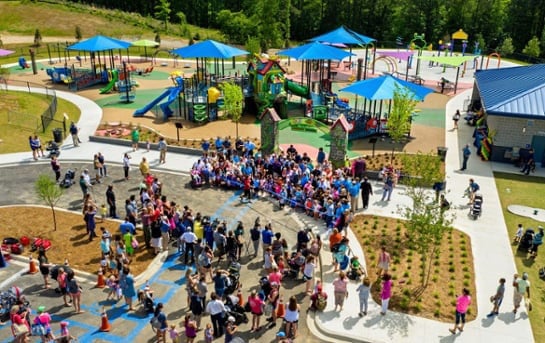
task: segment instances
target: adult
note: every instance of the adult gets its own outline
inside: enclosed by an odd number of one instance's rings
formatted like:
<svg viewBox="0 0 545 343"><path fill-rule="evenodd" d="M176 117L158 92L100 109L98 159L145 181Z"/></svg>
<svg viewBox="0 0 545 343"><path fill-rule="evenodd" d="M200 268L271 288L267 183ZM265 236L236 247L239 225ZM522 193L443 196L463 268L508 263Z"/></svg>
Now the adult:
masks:
<svg viewBox="0 0 545 343"><path fill-rule="evenodd" d="M294 338L297 336L298 323L299 317L300 307L295 296L290 296L288 304L284 318L285 324L285 332L289 337Z"/></svg>
<svg viewBox="0 0 545 343"><path fill-rule="evenodd" d="M354 179L356 178L360 180L363 179L364 175L366 171L366 162L363 156L359 156L353 163L352 168L352 176Z"/></svg>
<svg viewBox="0 0 545 343"><path fill-rule="evenodd" d="M463 288L462 293L456 300L455 323L453 328L448 330L453 334L455 334L457 329L461 332L463 332L465 321L466 313L471 303L471 298L469 290L467 288Z"/></svg>
<svg viewBox="0 0 545 343"><path fill-rule="evenodd" d="M124 297L125 301L125 303L129 306L128 311L133 311L133 299L136 295L136 292L134 284L135 282L133 275L130 272L129 266L125 266L123 269L123 280L122 285L123 283L122 293Z"/></svg>
<svg viewBox="0 0 545 343"><path fill-rule="evenodd" d="M219 297L223 297L225 290L226 289L228 280L227 279L226 272L222 271L221 269L217 269L216 272L215 276L213 277L214 287L215 294Z"/></svg>
<svg viewBox="0 0 545 343"><path fill-rule="evenodd" d="M268 247L271 247L272 242L274 235L274 234L272 230L272 225L269 221L269 223L265 225L265 229L263 230L261 234L262 240L262 247L264 253Z"/></svg>
<svg viewBox="0 0 545 343"><path fill-rule="evenodd" d="M134 225L130 220L130 216L126 216L124 221L119 225L119 230L123 236L126 232L129 232L134 235L136 234L136 229Z"/></svg>
<svg viewBox="0 0 545 343"><path fill-rule="evenodd" d="M59 267L58 271L57 280L59 286L60 292L62 295L65 307L69 307L71 306L68 302L67 298L69 299L68 295L67 286L67 274L63 267Z"/></svg>
<svg viewBox="0 0 545 343"><path fill-rule="evenodd" d="M279 284L281 283L283 274L279 271L279 269L278 265L274 265L273 267L272 265L272 271L267 276L268 281L272 284L273 282Z"/></svg>
<svg viewBox="0 0 545 343"><path fill-rule="evenodd" d="M249 304L251 315L252 313L252 323L251 332L258 331L261 329L260 324L260 319L263 314L263 310L264 304L263 300L259 297L255 288L251 293L247 300Z"/></svg>
<svg viewBox="0 0 545 343"><path fill-rule="evenodd" d="M475 197L476 193L480 190L480 186L475 182L473 178L470 178L469 181L468 191L470 200L468 204L470 205L473 204Z"/></svg>
<svg viewBox="0 0 545 343"><path fill-rule="evenodd" d="M505 278L500 278L498 288L497 286L496 292L491 298L493 304L493 308L491 312L487 315L487 317L491 317L499 314L499 308L503 300L505 292L505 282L506 282Z"/></svg>
<svg viewBox="0 0 545 343"><path fill-rule="evenodd" d="M350 211L353 213L358 210L359 197L360 193L360 183L358 182L359 178L359 176L357 179L353 179L350 186L348 186L348 190L350 197Z"/></svg>
<svg viewBox="0 0 545 343"><path fill-rule="evenodd" d="M122 164L124 172L124 176L125 180L129 180L130 161L131 158L129 154L127 153L125 153L122 160Z"/></svg>
<svg viewBox="0 0 545 343"><path fill-rule="evenodd" d="M77 314L85 312L81 310L81 288L75 278L74 272L71 269L67 274L67 290L69 294L72 299L72 302L76 312Z"/></svg>
<svg viewBox="0 0 545 343"><path fill-rule="evenodd" d="M530 148L526 157L523 168L522 168L521 172L525 174L525 175L529 175L530 171L534 169L535 165L535 161L534 152L533 148Z"/></svg>
<svg viewBox="0 0 545 343"><path fill-rule="evenodd" d="M13 305L10 310L11 329L13 334L15 343L19 343L26 342L30 331L30 326L27 320L28 312L31 310L27 308L23 309L18 305Z"/></svg>
<svg viewBox="0 0 545 343"><path fill-rule="evenodd" d="M357 293L358 291L360 309L359 314L360 317L367 315L368 307L368 301L370 293L371 282L369 278L368 277L364 277L362 281L362 285L361 283L356 290Z"/></svg>
<svg viewBox="0 0 545 343"><path fill-rule="evenodd" d="M33 142L34 140L34 144L36 147L36 151L38 156L40 157L44 157L44 153L43 149L39 136L35 135L34 134Z"/></svg>
<svg viewBox="0 0 545 343"><path fill-rule="evenodd" d="M55 178L56 182L59 182L61 175L61 169L60 164L58 160L56 155L52 155L51 158L51 163L50 161L51 167L52 169L55 174Z"/></svg>
<svg viewBox="0 0 545 343"><path fill-rule="evenodd" d="M244 246L245 240L244 235L245 233L243 223L239 221L234 231L234 235L236 246L236 254L237 260L240 260L243 246Z"/></svg>
<svg viewBox="0 0 545 343"><path fill-rule="evenodd" d="M48 289L50 287L49 282L49 276L51 265L48 260L45 249L39 247L38 252L38 261L40 273L42 274L44 282L44 288Z"/></svg>
<svg viewBox="0 0 545 343"><path fill-rule="evenodd" d="M45 306L42 305L37 308L37 315L34 319L34 324L42 326L43 328L41 335L42 342L49 342L55 339L50 323L52 319L49 313L45 311Z"/></svg>
<svg viewBox="0 0 545 343"><path fill-rule="evenodd" d="M297 242L296 249L299 250L303 249L309 247L307 246L310 241L310 237L309 235L310 229L303 227L301 227L297 234Z"/></svg>
<svg viewBox="0 0 545 343"><path fill-rule="evenodd" d="M159 163L165 163L166 161L167 145L166 141L164 137L161 137L159 138L158 147L160 153L159 156Z"/></svg>
<svg viewBox="0 0 545 343"><path fill-rule="evenodd" d="M73 122L71 122L70 126L69 131L71 135L73 143L73 146L78 147L80 142L81 142L78 135L79 131L79 130L75 123Z"/></svg>
<svg viewBox="0 0 545 343"><path fill-rule="evenodd" d="M314 275L316 267L315 261L315 257L313 255L309 255L306 259L305 264L303 270L303 279L306 283L306 293L311 296L311 293L314 281Z"/></svg>
<svg viewBox="0 0 545 343"><path fill-rule="evenodd" d="M543 244L544 232L544 231L543 227L539 226L538 228L538 232L534 234L532 241L532 245L530 249L530 253L532 258L536 258L538 253L539 246Z"/></svg>
<svg viewBox="0 0 545 343"><path fill-rule="evenodd" d="M86 226L87 232L89 239L89 241L92 241L95 236L96 238L95 228L96 230L96 220L95 218L97 211L96 207L92 205L88 205L84 215L84 219Z"/></svg>
<svg viewBox="0 0 545 343"><path fill-rule="evenodd" d="M100 162L99 161L98 154L94 154L93 161L93 165L95 172L95 179L96 183L101 183L101 174L100 170L102 169L102 166Z"/></svg>
<svg viewBox="0 0 545 343"><path fill-rule="evenodd" d="M390 274L386 273L382 275L382 284L380 296L381 296L381 310L380 314L385 315L388 309L389 303L392 293L392 288L393 282Z"/></svg>
<svg viewBox="0 0 545 343"><path fill-rule="evenodd" d="M105 159L104 154L103 156L101 152L98 152L97 157L98 155L98 161L100 164L99 173L101 177L107 177L107 167L105 164Z"/></svg>
<svg viewBox="0 0 545 343"><path fill-rule="evenodd" d="M229 343L233 342L235 336L233 335L237 332L238 328L239 327L235 324L236 320L232 315L227 318L227 322L225 330L225 343Z"/></svg>
<svg viewBox="0 0 545 343"><path fill-rule="evenodd" d="M453 123L454 125L453 130L459 129L458 128L458 121L460 120L461 116L460 110L458 108L452 118L453 119Z"/></svg>
<svg viewBox="0 0 545 343"><path fill-rule="evenodd" d="M316 158L317 166L320 167L321 167L325 160L326 156L325 151L324 153L323 147L320 147Z"/></svg>
<svg viewBox="0 0 545 343"><path fill-rule="evenodd" d="M257 218L252 229L250 231L250 237L252 241L252 244L254 251L253 257L256 257L259 248L262 230L259 217Z"/></svg>
<svg viewBox="0 0 545 343"><path fill-rule="evenodd" d="M116 198L114 190L113 184L109 184L106 193L106 198L109 208L109 216L114 219L118 218L116 210Z"/></svg>
<svg viewBox="0 0 545 343"><path fill-rule="evenodd" d="M139 169L141 173L142 176L145 177L150 173L150 167L146 157L142 157L142 159L139 165Z"/></svg>
<svg viewBox="0 0 545 343"><path fill-rule="evenodd" d="M528 275L525 271L520 279L517 274L515 274L513 283L514 289L514 295L513 299L514 303L514 308L513 313L516 314L523 298L526 293L528 301L530 300L530 282L528 279Z"/></svg>
<svg viewBox="0 0 545 343"><path fill-rule="evenodd" d="M327 300L328 296L326 292L323 291L323 287L321 283L318 283L314 291L310 298L311 303L310 306L310 310L315 311L323 311L325 308L324 304L325 305L327 304Z"/></svg>
<svg viewBox="0 0 545 343"><path fill-rule="evenodd" d="M384 245L382 246L381 247L381 251L379 252L378 265L377 263L378 272L379 277L383 274L387 273L389 269L389 265L391 261L391 259L390 254L386 251L386 247Z"/></svg>
<svg viewBox="0 0 545 343"><path fill-rule="evenodd" d="M184 252L184 264L187 265L189 256L191 255L191 263L192 265L195 261L195 254L194 247L197 240L198 239L194 232L191 229L191 227L187 227L185 231L180 238L181 244L184 244L185 247Z"/></svg>
<svg viewBox="0 0 545 343"><path fill-rule="evenodd" d="M197 286L198 285L194 285L191 291L190 299L189 308L193 315L195 319L196 325L196 329L200 328L201 319L203 312L204 314L204 309L203 304L199 295L199 290Z"/></svg>
<svg viewBox="0 0 545 343"><path fill-rule="evenodd" d="M390 200L393 190L394 182L393 177L393 173L389 172L388 172L385 179L383 187L383 194L381 200L381 202L387 201L391 201Z"/></svg>
<svg viewBox="0 0 545 343"><path fill-rule="evenodd" d="M38 160L38 152L37 148L36 143L32 136L29 136L28 141L29 141L29 145L32 152L32 155L34 160Z"/></svg>
<svg viewBox="0 0 545 343"><path fill-rule="evenodd" d="M168 327L167 317L165 313L163 311L164 306L163 303L158 303L155 309L154 316L157 320L159 324L159 326L156 330L156 337L158 342L166 342L166 335Z"/></svg>
<svg viewBox="0 0 545 343"><path fill-rule="evenodd" d="M210 247L206 245L205 245L201 251L201 252L198 257L197 262L199 269L199 273L206 278L207 273L209 275L211 280L213 278L211 269L211 265L213 258L213 253Z"/></svg>
<svg viewBox="0 0 545 343"><path fill-rule="evenodd" d="M132 131L131 132L131 140L132 144L133 152L137 150L138 150L138 145L140 137L140 133L137 127L133 127Z"/></svg>
<svg viewBox="0 0 545 343"><path fill-rule="evenodd" d="M267 321L271 322L271 327L272 327L276 326L277 314L277 309L280 298L279 288L280 284L276 282L271 282L270 285L271 285L271 289L267 297L267 303L272 306L272 308L271 317L267 318Z"/></svg>
<svg viewBox="0 0 545 343"><path fill-rule="evenodd" d="M469 144L466 144L462 150L462 156L463 160L461 169L459 170L462 171L463 171L467 169L467 162L471 154L471 150L470 149Z"/></svg>
<svg viewBox="0 0 545 343"><path fill-rule="evenodd" d="M225 307L222 301L219 299L217 294L213 292L211 295L211 299L208 303L206 307L206 312L210 314L212 325L213 325L214 337L218 338L222 336L224 331L224 320L223 315L225 311Z"/></svg>
<svg viewBox="0 0 545 343"><path fill-rule="evenodd" d="M343 271L340 271L337 278L333 282L334 291L335 307L334 311L337 311L337 306L342 312L344 301L348 296L347 286L348 284L348 279Z"/></svg>
<svg viewBox="0 0 545 343"><path fill-rule="evenodd" d="M273 256L276 261L279 257L284 256L285 249L287 248L287 242L282 236L281 232L276 232L274 235L275 239L273 240L271 245L272 253Z"/></svg>
<svg viewBox="0 0 545 343"><path fill-rule="evenodd" d="M310 244L310 249L309 247L310 253L316 257L318 257L322 248L323 243L322 242L321 237L318 233L313 239Z"/></svg>
<svg viewBox="0 0 545 343"><path fill-rule="evenodd" d="M161 223L157 221L152 221L150 229L151 239L151 245L153 248L156 255L161 252L162 252L162 240Z"/></svg>

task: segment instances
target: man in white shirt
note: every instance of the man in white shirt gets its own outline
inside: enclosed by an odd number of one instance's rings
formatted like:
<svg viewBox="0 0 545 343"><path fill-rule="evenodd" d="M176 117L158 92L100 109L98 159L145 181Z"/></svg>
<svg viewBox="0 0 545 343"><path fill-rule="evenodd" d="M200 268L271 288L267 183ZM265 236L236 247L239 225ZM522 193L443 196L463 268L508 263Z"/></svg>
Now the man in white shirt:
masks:
<svg viewBox="0 0 545 343"><path fill-rule="evenodd" d="M191 263L193 264L195 260L194 255L194 245L197 240L197 237L190 227L187 227L185 232L184 232L180 238L180 244L185 244L184 255L184 264L188 265L188 260L189 252L191 252Z"/></svg>
<svg viewBox="0 0 545 343"><path fill-rule="evenodd" d="M514 304L514 308L513 313L516 314L522 300L526 292L527 295L527 299L526 301L530 302L530 282L528 279L528 274L523 272L522 278L519 278L517 273L514 275L514 279L513 283L514 289L514 299L513 297Z"/></svg>
<svg viewBox="0 0 545 343"><path fill-rule="evenodd" d="M224 323L223 314L225 311L225 307L222 301L218 299L217 295L213 292L211 295L211 299L208 303L206 307L206 311L210 314L212 325L213 325L214 337L218 338L222 336L224 332Z"/></svg>

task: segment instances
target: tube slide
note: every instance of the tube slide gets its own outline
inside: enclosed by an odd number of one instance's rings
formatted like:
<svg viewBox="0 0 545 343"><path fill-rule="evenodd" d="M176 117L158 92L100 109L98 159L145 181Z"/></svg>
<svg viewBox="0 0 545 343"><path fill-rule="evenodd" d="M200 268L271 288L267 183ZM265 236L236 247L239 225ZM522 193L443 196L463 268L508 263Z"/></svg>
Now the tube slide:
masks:
<svg viewBox="0 0 545 343"><path fill-rule="evenodd" d="M178 97L181 91L181 87L173 87L171 89L167 100L163 103L160 106L163 112L165 120L170 117L173 113L172 109L169 107L171 103L175 101Z"/></svg>
<svg viewBox="0 0 545 343"><path fill-rule="evenodd" d="M142 116L150 110L161 101L171 93L172 89L173 88L168 88L160 95L155 99L141 109L138 109L134 112L133 117L140 117Z"/></svg>
<svg viewBox="0 0 545 343"><path fill-rule="evenodd" d="M111 79L107 85L99 90L100 94L103 94L108 93L111 91L118 80L118 71L113 69L111 73L112 75Z"/></svg>
<svg viewBox="0 0 545 343"><path fill-rule="evenodd" d="M309 97L309 93L308 88L295 82L288 79L286 79L285 87L287 91L288 91L297 96L299 96L305 99Z"/></svg>

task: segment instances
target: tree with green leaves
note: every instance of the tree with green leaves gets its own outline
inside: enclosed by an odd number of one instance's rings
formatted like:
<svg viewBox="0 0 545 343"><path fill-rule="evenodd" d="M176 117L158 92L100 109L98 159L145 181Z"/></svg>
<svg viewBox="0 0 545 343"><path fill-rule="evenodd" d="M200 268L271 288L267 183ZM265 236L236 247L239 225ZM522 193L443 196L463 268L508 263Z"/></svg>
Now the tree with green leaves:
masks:
<svg viewBox="0 0 545 343"><path fill-rule="evenodd" d="M54 231L57 231L57 227L55 207L58 202L63 194L63 189L51 178L47 175L42 174L38 176L38 178L35 183L35 190L37 195L39 199L45 202L52 209L53 219Z"/></svg>
<svg viewBox="0 0 545 343"><path fill-rule="evenodd" d="M249 52L250 53L246 56L248 60L252 60L254 58L255 54L259 54L260 50L260 43L258 38L252 36L248 36L248 37L245 44L245 50Z"/></svg>
<svg viewBox="0 0 545 343"><path fill-rule="evenodd" d="M499 50L500 54L505 55L509 55L513 54L515 49L513 43L513 41L511 37L507 37L503 42Z"/></svg>
<svg viewBox="0 0 545 343"><path fill-rule="evenodd" d="M159 20L163 21L164 25L164 30L168 32L168 23L170 18L171 10L171 5L169 1L167 0L159 0L159 3L154 7L155 11L155 17Z"/></svg>
<svg viewBox="0 0 545 343"><path fill-rule="evenodd" d="M225 110L227 113L236 124L236 137L239 138L238 124L242 115L244 98L243 93L241 87L233 82L227 82L223 83L221 87L224 94L224 98Z"/></svg>
<svg viewBox="0 0 545 343"><path fill-rule="evenodd" d="M155 42L159 44L161 44L161 37L159 32L156 32L154 39Z"/></svg>
<svg viewBox="0 0 545 343"><path fill-rule="evenodd" d="M76 25L75 30L75 38L78 42L79 41L82 39L82 35L81 28L79 25Z"/></svg>
<svg viewBox="0 0 545 343"><path fill-rule="evenodd" d="M539 57L541 51L540 48L540 44L539 40L535 35L534 37L533 36L528 42L526 46L523 50L522 52L527 55L534 57Z"/></svg>
<svg viewBox="0 0 545 343"><path fill-rule="evenodd" d="M388 132L393 144L392 155L393 156L395 148L395 144L400 143L405 139L406 139L411 127L411 116L415 109L417 103L414 99L414 95L408 88L404 87L402 88L398 88L394 91L393 104L392 109L388 117Z"/></svg>
<svg viewBox="0 0 545 343"><path fill-rule="evenodd" d="M42 36L39 29L37 29L35 30L34 39L34 46L37 47L41 46L42 40Z"/></svg>
<svg viewBox="0 0 545 343"><path fill-rule="evenodd" d="M410 248L415 250L420 254L424 267L421 276L420 294L428 285L434 258L438 254L441 243L445 234L451 230L452 218L445 216L441 209L440 204L435 201L434 194L430 186L437 182L445 180L440 168L441 162L439 157L431 153L427 154L417 153L416 155L402 154L401 158L404 173L408 176L402 180L407 185L406 193L412 201L412 205L401 207L400 212L407 221L406 226Z"/></svg>

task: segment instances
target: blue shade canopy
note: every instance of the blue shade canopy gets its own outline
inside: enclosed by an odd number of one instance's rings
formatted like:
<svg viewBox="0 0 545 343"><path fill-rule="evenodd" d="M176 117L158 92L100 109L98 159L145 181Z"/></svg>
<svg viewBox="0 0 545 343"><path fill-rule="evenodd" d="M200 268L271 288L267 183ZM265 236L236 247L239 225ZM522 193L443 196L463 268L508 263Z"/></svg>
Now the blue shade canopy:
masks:
<svg viewBox="0 0 545 343"><path fill-rule="evenodd" d="M333 44L338 43L352 45L365 45L377 40L355 32L343 26L341 26L334 30L319 36L310 39L310 41L325 42Z"/></svg>
<svg viewBox="0 0 545 343"><path fill-rule="evenodd" d="M343 50L327 45L316 42L313 42L293 48L284 50L278 52L278 55L282 55L292 57L298 60L341 60L353 54Z"/></svg>
<svg viewBox="0 0 545 343"><path fill-rule="evenodd" d="M423 101L428 94L434 92L434 90L387 75L381 77L359 81L349 86L339 90L339 91L352 93L364 97L369 100L390 100L394 98L394 92L398 89L407 88L413 95L413 99L419 101Z"/></svg>
<svg viewBox="0 0 545 343"><path fill-rule="evenodd" d="M246 55L250 52L233 47L227 45L213 40L206 40L201 42L191 45L173 50L170 52L185 58L217 58L224 59L231 58L235 56Z"/></svg>
<svg viewBox="0 0 545 343"><path fill-rule="evenodd" d="M100 35L98 35L83 41L76 43L72 45L67 48L69 50L74 50L91 52L95 52L111 50L116 49L125 49L132 45L131 43Z"/></svg>

